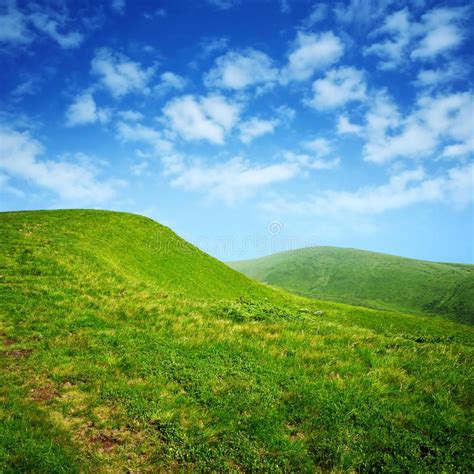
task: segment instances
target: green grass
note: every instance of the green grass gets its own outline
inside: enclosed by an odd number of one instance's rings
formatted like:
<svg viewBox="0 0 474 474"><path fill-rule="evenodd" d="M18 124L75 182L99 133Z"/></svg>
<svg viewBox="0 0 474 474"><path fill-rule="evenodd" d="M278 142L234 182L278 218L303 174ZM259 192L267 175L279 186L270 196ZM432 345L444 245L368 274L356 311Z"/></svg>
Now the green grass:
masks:
<svg viewBox="0 0 474 474"><path fill-rule="evenodd" d="M231 267L253 278L301 295L351 304L384 309L442 315L464 322L474 323L474 265L439 263L410 259L379 253L350 249L331 247L313 247L284 252L257 259L228 263Z"/></svg>
<svg viewBox="0 0 474 474"><path fill-rule="evenodd" d="M100 211L49 211L0 214L0 472L76 472L237 471L298 472L339 471L472 472L472 366L474 331L471 327L437 317L416 316L301 298L250 280L182 241L168 229L140 216Z"/></svg>

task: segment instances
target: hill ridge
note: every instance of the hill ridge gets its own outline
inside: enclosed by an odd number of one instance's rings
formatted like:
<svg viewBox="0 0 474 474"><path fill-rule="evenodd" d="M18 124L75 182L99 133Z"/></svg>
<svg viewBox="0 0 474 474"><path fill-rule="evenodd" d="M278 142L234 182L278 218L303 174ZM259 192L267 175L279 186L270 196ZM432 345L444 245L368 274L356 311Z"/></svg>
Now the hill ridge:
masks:
<svg viewBox="0 0 474 474"><path fill-rule="evenodd" d="M385 256L421 262L447 265L464 266L474 266L474 264L459 262L428 260L400 255L384 252L354 247L350 247L326 245L311 245L303 247L284 250L261 256L248 259L230 260L226 260L225 263L231 266L234 262L236 263L259 260L278 255L300 252L313 249L330 249L354 251L372 254L384 255Z"/></svg>
<svg viewBox="0 0 474 474"><path fill-rule="evenodd" d="M254 259L228 262L229 266L251 277L292 292L306 296L372 307L387 308L420 313L442 314L466 322L474 323L474 265L446 262L435 262L358 249L329 246L315 246L286 251Z"/></svg>

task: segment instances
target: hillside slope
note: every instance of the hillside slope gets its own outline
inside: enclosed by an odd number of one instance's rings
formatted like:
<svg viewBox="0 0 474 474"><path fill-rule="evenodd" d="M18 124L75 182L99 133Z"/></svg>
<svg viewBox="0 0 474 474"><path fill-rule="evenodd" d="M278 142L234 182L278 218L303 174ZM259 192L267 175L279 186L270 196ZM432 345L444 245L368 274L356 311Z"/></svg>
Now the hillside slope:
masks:
<svg viewBox="0 0 474 474"><path fill-rule="evenodd" d="M448 315L462 321L474 323L474 265L439 263L410 259L384 254L359 250L333 247L313 247L292 251L284 252L257 259L228 263L231 267L251 277L292 292L311 297L373 307Z"/></svg>
<svg viewBox="0 0 474 474"><path fill-rule="evenodd" d="M2 243L9 247L3 250L21 264L21 274L32 277L36 272L43 276L79 275L88 276L94 274L101 277L105 274L124 282L142 282L156 285L163 289L196 297L223 296L235 297L261 290L255 283L178 237L174 232L150 219L131 214L104 211L68 210L56 211L2 213Z"/></svg>
<svg viewBox="0 0 474 474"><path fill-rule="evenodd" d="M0 452L0 472L138 472L203 471L224 472L253 471L277 472L360 471L473 471L471 436L473 328L440 318L416 316L306 299L251 281L183 241L170 230L146 218L122 213L74 210L0 213Z"/></svg>

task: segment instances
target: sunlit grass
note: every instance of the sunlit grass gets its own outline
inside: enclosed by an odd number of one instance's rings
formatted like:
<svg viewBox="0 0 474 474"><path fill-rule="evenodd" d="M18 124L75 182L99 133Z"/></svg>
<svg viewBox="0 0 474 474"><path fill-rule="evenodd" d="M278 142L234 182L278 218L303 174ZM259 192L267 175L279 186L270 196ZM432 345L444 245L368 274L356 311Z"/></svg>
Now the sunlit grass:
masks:
<svg viewBox="0 0 474 474"><path fill-rule="evenodd" d="M252 282L178 240L172 233L149 220L130 215L87 211L0 214L1 244L0 277L0 372L0 471L31 472L198 470L230 471L251 470L312 472L317 470L464 471L472 471L471 435L473 329L439 318L414 316L301 299ZM157 249L157 236L169 242Z"/></svg>

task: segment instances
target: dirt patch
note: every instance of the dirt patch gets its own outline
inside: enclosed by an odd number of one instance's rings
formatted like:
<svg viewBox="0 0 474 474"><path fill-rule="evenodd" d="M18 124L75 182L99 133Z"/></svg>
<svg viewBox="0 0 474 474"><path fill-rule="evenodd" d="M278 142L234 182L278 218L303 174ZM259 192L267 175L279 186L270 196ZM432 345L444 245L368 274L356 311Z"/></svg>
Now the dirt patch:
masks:
<svg viewBox="0 0 474 474"><path fill-rule="evenodd" d="M303 440L305 437L305 435L303 431L299 430L297 426L287 423L285 425L289 432L288 434L290 439L293 441Z"/></svg>
<svg viewBox="0 0 474 474"><path fill-rule="evenodd" d="M10 346L18 342L17 341L17 340L13 338L6 338L2 340L4 346Z"/></svg>
<svg viewBox="0 0 474 474"><path fill-rule="evenodd" d="M59 395L59 393L51 383L42 386L31 390L32 397L35 401L39 402L43 402L48 401L53 399Z"/></svg>
<svg viewBox="0 0 474 474"><path fill-rule="evenodd" d="M98 444L103 451L109 451L113 450L115 446L120 445L122 441L115 435L112 432L104 431L93 436L91 439L92 442Z"/></svg>
<svg viewBox="0 0 474 474"><path fill-rule="evenodd" d="M4 352L5 355L11 357L18 359L25 358L29 356L33 351L32 349L15 349L10 351Z"/></svg>

